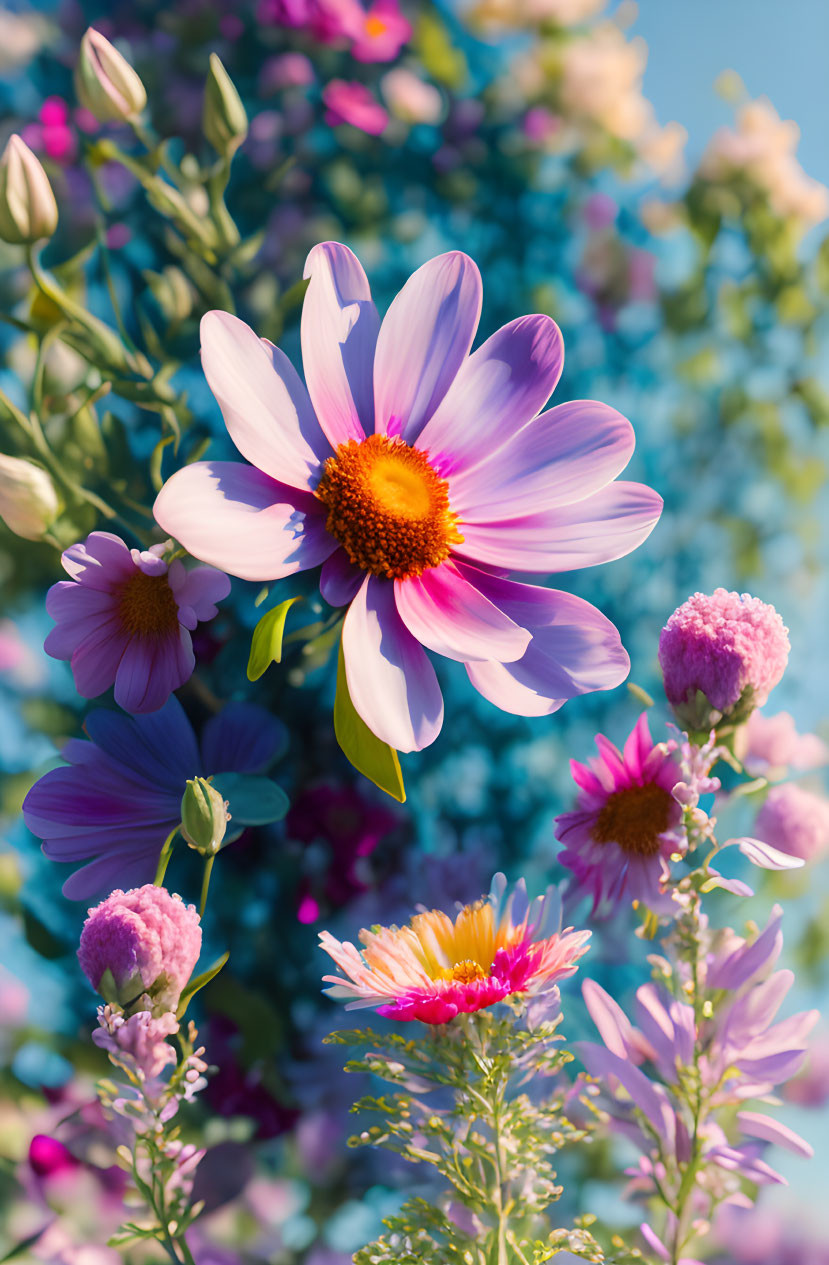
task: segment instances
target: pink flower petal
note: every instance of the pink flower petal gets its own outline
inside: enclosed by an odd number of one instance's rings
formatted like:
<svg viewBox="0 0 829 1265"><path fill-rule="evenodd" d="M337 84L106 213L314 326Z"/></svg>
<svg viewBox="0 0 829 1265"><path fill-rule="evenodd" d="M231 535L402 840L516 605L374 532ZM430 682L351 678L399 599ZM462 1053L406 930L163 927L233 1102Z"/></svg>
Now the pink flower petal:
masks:
<svg viewBox="0 0 829 1265"><path fill-rule="evenodd" d="M474 584L475 572L470 567L466 575L450 560L414 578L395 581L394 588L397 610L408 629L421 643L435 652L460 661L481 660L513 661L523 656L532 635L506 614Z"/></svg>
<svg viewBox="0 0 829 1265"><path fill-rule="evenodd" d="M373 429L373 370L379 318L371 298L370 287L361 264L347 247L331 241L313 247L306 260L304 278L311 278L302 307L301 332L303 364L308 390L322 430L334 447L353 439L360 441Z"/></svg>
<svg viewBox="0 0 829 1265"><path fill-rule="evenodd" d="M186 571L180 559L176 559L171 563L168 573L168 579L180 611L180 619L187 627L191 627L182 617L182 608L189 610L196 622L203 622L214 618L217 613L217 603L229 595L231 587L230 578L222 572L210 566L198 566Z"/></svg>
<svg viewBox="0 0 829 1265"><path fill-rule="evenodd" d="M606 1047L614 1054L623 1059L628 1059L637 1064L642 1063L644 1056L636 1046L634 1028L621 1008L599 984L590 979L586 979L581 987L587 1009Z"/></svg>
<svg viewBox="0 0 829 1265"><path fill-rule="evenodd" d="M452 480L452 508L459 508L467 502L477 503L467 485L468 471L515 442L516 432L537 415L556 387L563 364L563 344L560 331L551 318L541 315L524 316L501 328L462 363L451 385L419 436L417 446L428 452L442 474L457 476L459 489Z"/></svg>
<svg viewBox="0 0 829 1265"><path fill-rule="evenodd" d="M369 574L351 605L344 621L342 640L347 681L353 704L364 721L381 740L402 752L420 750L431 743L440 731L443 717L443 703L435 672L422 648L404 625L396 609L393 585Z"/></svg>
<svg viewBox="0 0 829 1265"><path fill-rule="evenodd" d="M566 571L599 564L620 558L640 545L651 532L661 514L662 498L646 485L617 481L601 491L574 504L491 524L460 524L465 542L455 550L472 561L519 571L544 573Z"/></svg>
<svg viewBox="0 0 829 1265"><path fill-rule="evenodd" d="M337 547L337 541L325 531L325 511L311 495L281 485L253 467L227 462L199 462L183 468L169 479L155 500L154 515L164 531L175 537L193 556L237 577L252 580L274 580L320 565Z"/></svg>
<svg viewBox="0 0 829 1265"><path fill-rule="evenodd" d="M321 465L331 453L331 447L320 429L307 392L291 363L279 349L259 338L249 326L231 314L220 311L209 311L200 324L202 364L207 381L221 409L230 436L242 456L271 477L291 486L306 490L317 480Z"/></svg>
<svg viewBox="0 0 829 1265"><path fill-rule="evenodd" d="M453 252L431 259L413 274L390 305L378 334L374 376L376 433L399 436L412 445L446 394L471 347L480 316L482 293L481 276L475 263L462 252Z"/></svg>
<svg viewBox="0 0 829 1265"><path fill-rule="evenodd" d="M571 594L501 579L459 562L457 567L492 601L518 624L532 633L532 641L522 658L512 663L469 663L466 668L472 684L481 694L503 710L520 715L546 715L556 711L568 699L587 692L614 688L626 678L629 670L629 660L614 625L592 605Z"/></svg>
<svg viewBox="0 0 829 1265"><path fill-rule="evenodd" d="M729 840L721 845L721 850L731 846L737 846L740 852L744 855L757 867L772 870L788 870L802 867L805 863L803 859L784 852L761 840L750 837L742 837Z"/></svg>

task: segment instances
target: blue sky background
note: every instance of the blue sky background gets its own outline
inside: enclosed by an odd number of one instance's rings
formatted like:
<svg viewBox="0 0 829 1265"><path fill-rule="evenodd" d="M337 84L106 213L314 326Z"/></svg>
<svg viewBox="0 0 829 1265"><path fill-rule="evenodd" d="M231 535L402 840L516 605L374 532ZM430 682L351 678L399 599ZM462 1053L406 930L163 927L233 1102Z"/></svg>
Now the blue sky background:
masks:
<svg viewBox="0 0 829 1265"><path fill-rule="evenodd" d="M714 92L714 81L723 69L737 70L751 96L768 95L782 117L796 120L802 132L799 156L807 173L829 184L829 0L640 0L637 19L630 30L645 37L650 49L644 84L645 93L653 103L661 123L676 118L689 132L688 157L691 162L698 157L713 129L731 119L731 107Z"/></svg>

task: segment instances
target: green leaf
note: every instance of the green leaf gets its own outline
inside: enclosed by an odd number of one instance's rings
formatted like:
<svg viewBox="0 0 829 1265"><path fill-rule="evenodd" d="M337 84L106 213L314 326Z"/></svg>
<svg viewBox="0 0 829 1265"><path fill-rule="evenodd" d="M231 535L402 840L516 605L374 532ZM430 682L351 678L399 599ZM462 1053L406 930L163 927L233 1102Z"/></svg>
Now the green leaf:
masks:
<svg viewBox="0 0 829 1265"><path fill-rule="evenodd" d="M334 727L337 740L347 759L360 772L381 789L400 802L405 802L406 794L397 751L379 739L369 728L356 711L349 693L341 643L339 653L336 696L334 706Z"/></svg>
<svg viewBox="0 0 829 1265"><path fill-rule="evenodd" d="M162 462L165 447L175 441L175 436L171 434L161 438L155 446L151 455L149 464L151 481L153 487L156 492L160 491L164 481L162 473Z"/></svg>
<svg viewBox="0 0 829 1265"><path fill-rule="evenodd" d="M254 628L247 671L249 681L256 681L262 676L272 662L281 662L283 637L288 610L300 597L294 597L284 601L264 615Z"/></svg>
<svg viewBox="0 0 829 1265"><path fill-rule="evenodd" d="M4 1255L0 1259L0 1265L4 1265L18 1256L28 1251L28 1249L34 1245L43 1232L42 1226L38 1230L26 1238L20 1241L14 1246Z"/></svg>
<svg viewBox="0 0 829 1265"><path fill-rule="evenodd" d="M229 959L230 954L227 950L212 966L192 980L183 991L176 1014L177 1020L183 1018L190 1001L197 992L217 976Z"/></svg>
<svg viewBox="0 0 829 1265"><path fill-rule="evenodd" d="M632 682L627 682L627 688L630 694L642 705L646 708L654 707L654 699L640 686Z"/></svg>
<svg viewBox="0 0 829 1265"><path fill-rule="evenodd" d="M285 792L268 777L230 772L214 775L212 785L228 803L231 827L264 825L283 819L291 804Z"/></svg>

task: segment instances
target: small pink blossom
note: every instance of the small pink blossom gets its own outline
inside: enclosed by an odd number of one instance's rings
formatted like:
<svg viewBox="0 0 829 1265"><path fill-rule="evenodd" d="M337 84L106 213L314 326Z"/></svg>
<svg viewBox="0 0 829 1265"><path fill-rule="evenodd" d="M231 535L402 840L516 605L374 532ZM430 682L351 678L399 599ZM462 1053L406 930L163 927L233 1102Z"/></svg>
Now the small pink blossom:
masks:
<svg viewBox="0 0 829 1265"><path fill-rule="evenodd" d="M166 1012L156 1017L146 1009L127 1017L108 1006L99 1008L99 1028L92 1033L93 1041L143 1082L155 1082L168 1066L175 1065L177 1058L175 1050L165 1039L178 1031L179 1025L173 1012Z"/></svg>
<svg viewBox="0 0 829 1265"><path fill-rule="evenodd" d="M359 82L349 82L339 79L334 79L329 82L323 90L322 96L326 108L325 121L331 126L347 123L370 135L379 136L385 129L390 119L386 111L377 101L369 89Z"/></svg>
<svg viewBox="0 0 829 1265"><path fill-rule="evenodd" d="M402 47L412 37L412 26L400 11L397 0L374 0L362 18L350 50L355 60L366 63L390 61L397 57Z"/></svg>
<svg viewBox="0 0 829 1265"><path fill-rule="evenodd" d="M747 771L754 777L764 776L771 779L783 778L789 770L808 771L829 763L829 747L816 734L798 734L792 714L784 711L770 717L758 709L753 712L740 735L739 754Z"/></svg>

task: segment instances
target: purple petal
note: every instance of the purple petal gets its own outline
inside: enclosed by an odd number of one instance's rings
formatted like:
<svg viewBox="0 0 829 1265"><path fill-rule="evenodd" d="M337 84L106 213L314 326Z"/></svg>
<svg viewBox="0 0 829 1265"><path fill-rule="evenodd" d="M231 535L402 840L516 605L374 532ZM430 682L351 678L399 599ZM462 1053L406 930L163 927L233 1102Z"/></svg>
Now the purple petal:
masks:
<svg viewBox="0 0 829 1265"><path fill-rule="evenodd" d="M635 1041L635 1032L628 1018L612 997L593 980L585 979L582 986L582 992L587 1009L606 1047L614 1054L638 1064L642 1061L642 1054Z"/></svg>
<svg viewBox="0 0 829 1265"><path fill-rule="evenodd" d="M738 1172L751 1181L759 1185L772 1184L788 1185L787 1181L767 1164L746 1150L726 1145L711 1148L706 1154L707 1159L728 1171Z"/></svg>
<svg viewBox="0 0 829 1265"><path fill-rule="evenodd" d="M670 1261L670 1253L662 1242L651 1228L647 1224L643 1223L639 1227L642 1235L648 1244L661 1260Z"/></svg>
<svg viewBox="0 0 829 1265"><path fill-rule="evenodd" d="M127 644L117 669L114 693L115 700L124 710L134 714L153 713L165 704L174 690L180 687L192 674L195 664L190 633L183 627L179 627L178 632L158 638L134 638Z"/></svg>
<svg viewBox="0 0 829 1265"><path fill-rule="evenodd" d="M811 1158L814 1153L813 1148L802 1137L786 1126L768 1115L751 1111L738 1112L737 1119L743 1132L749 1135L780 1146L805 1158Z"/></svg>
<svg viewBox="0 0 829 1265"><path fill-rule="evenodd" d="M521 516L529 505L536 512L580 501L602 489L623 471L634 450L634 430L625 418L609 406L593 401L574 401L560 405L530 422L502 447L489 452L482 446L477 448L479 463L450 478L452 508L464 522L484 523Z"/></svg>
<svg viewBox="0 0 829 1265"><path fill-rule="evenodd" d="M422 648L404 625L396 609L393 585L369 574L351 605L344 621L342 641L349 692L354 706L369 728L383 741L402 752L420 750L432 742L440 730L443 717L442 697L434 670Z"/></svg>
<svg viewBox="0 0 829 1265"><path fill-rule="evenodd" d="M74 581L59 581L48 589L45 602L47 613L57 622L66 623L80 620L92 615L100 615L115 608L118 600L111 590L101 590L92 588Z"/></svg>
<svg viewBox="0 0 829 1265"><path fill-rule="evenodd" d="M209 719L204 728L201 741L204 767L212 774L231 772L255 774L266 771L286 744L286 731L283 724L258 705L241 702L231 702L218 714Z"/></svg>
<svg viewBox="0 0 829 1265"><path fill-rule="evenodd" d="M449 389L471 347L480 317L482 290L480 274L475 263L462 252L452 252L429 260L411 276L389 307L378 336L374 370L375 432L381 434L398 435L412 445Z"/></svg>
<svg viewBox="0 0 829 1265"><path fill-rule="evenodd" d="M197 622L203 622L214 618L217 613L217 603L229 595L231 587L229 576L211 566L198 566L186 571L180 559L175 559L170 566L168 574L169 583L179 608L179 618L184 625L192 631ZM183 616L186 610L192 617L192 624Z"/></svg>
<svg viewBox="0 0 829 1265"><path fill-rule="evenodd" d="M789 870L803 867L805 863L804 859L784 852L761 840L750 837L741 837L728 840L721 845L721 849L734 846L757 867L772 870Z"/></svg>
<svg viewBox="0 0 829 1265"><path fill-rule="evenodd" d="M62 564L65 570L72 578L89 587L107 592L112 585L130 577L135 567L130 551L123 540L111 533L105 532L93 532L85 540L69 547L62 555Z"/></svg>
<svg viewBox="0 0 829 1265"><path fill-rule="evenodd" d="M167 481L155 501L154 514L161 527L180 542L192 555L240 578L259 581L277 579L318 565L337 548L337 541L325 531L325 510L312 496L283 486L256 469L239 463L201 462L182 468Z"/></svg>
<svg viewBox="0 0 829 1265"><path fill-rule="evenodd" d="M707 983L710 988L734 990L741 987L763 968L776 960L780 953L783 941L780 926L783 910L777 903L772 909L767 925L753 943L745 943L721 959L711 961L708 968Z"/></svg>
<svg viewBox="0 0 829 1265"><path fill-rule="evenodd" d="M590 1074L600 1079L610 1076L619 1081L634 1103L645 1116L659 1136L671 1146L675 1130L675 1120L664 1092L658 1092L658 1088L633 1064L603 1048L584 1042L576 1042L573 1047L581 1058Z"/></svg>
<svg viewBox="0 0 829 1265"><path fill-rule="evenodd" d="M472 561L527 572L561 572L612 561L625 555L643 543L657 522L662 508L662 498L646 485L617 481L601 491L574 504L490 524L459 523L465 542L455 550Z"/></svg>
<svg viewBox="0 0 829 1265"><path fill-rule="evenodd" d="M322 430L334 448L352 439L361 440L373 429L373 370L379 318L371 298L369 284L358 258L346 247L332 241L313 247L306 261L303 277L311 279L302 305L301 336L303 363L308 390Z"/></svg>
<svg viewBox="0 0 829 1265"><path fill-rule="evenodd" d="M716 888L723 889L734 895L745 898L753 896L755 892L744 881L736 879L726 879L719 872L709 869L709 877L701 890L706 891Z"/></svg>
<svg viewBox="0 0 829 1265"><path fill-rule="evenodd" d="M179 701L172 696L165 705L155 713L135 718L113 711L95 709L85 718L84 726L92 742L127 771L132 770L150 784L173 791L180 786L183 794L183 782L203 772L198 748L192 727Z"/></svg>
<svg viewBox="0 0 829 1265"><path fill-rule="evenodd" d="M512 661L523 656L532 635L519 625L477 588L470 577L475 574L470 568L466 576L451 560L428 570L418 577L394 582L396 608L409 631L424 645L435 652L460 661L483 660Z"/></svg>
<svg viewBox="0 0 829 1265"><path fill-rule="evenodd" d="M503 452L507 462L521 466L521 457L512 458L512 451L522 427L537 415L556 387L563 364L563 344L560 331L551 318L541 315L522 317L501 328L462 363L450 387L418 437L417 446L430 454L434 464L444 476L452 478L452 505L457 509L476 502L473 492L477 482L469 472L485 461L490 471L480 479L483 496L491 483L498 487L497 474L493 474L492 455Z"/></svg>
<svg viewBox="0 0 829 1265"><path fill-rule="evenodd" d="M124 855L108 854L100 857L73 873L63 885L62 892L67 899L90 901L117 888L124 890L153 881L164 837L157 844L139 851L130 851Z"/></svg>
<svg viewBox="0 0 829 1265"><path fill-rule="evenodd" d="M242 456L271 477L295 488L308 490L318 476L321 465L331 453L331 448L319 426L306 389L287 357L276 347L260 339L248 325L225 311L210 311L202 319L200 328L202 364L207 381L221 409L230 436Z"/></svg>
<svg viewBox="0 0 829 1265"><path fill-rule="evenodd" d="M339 548L323 564L320 576L320 591L325 601L333 607L347 605L356 595L365 578L365 572L350 561L344 549Z"/></svg>
<svg viewBox="0 0 829 1265"><path fill-rule="evenodd" d="M76 689L83 698L95 698L113 685L118 667L128 642L128 636L123 631L120 619L117 615L99 623L97 627L85 637L72 654L70 662Z"/></svg>
<svg viewBox="0 0 829 1265"><path fill-rule="evenodd" d="M481 694L503 710L520 715L546 715L556 710L568 699L587 692L614 688L628 676L629 660L614 625L592 605L571 594L501 579L461 563L458 570L474 581L477 587L518 624L532 632L532 640L524 656L514 664L470 663L467 668L471 682Z"/></svg>

